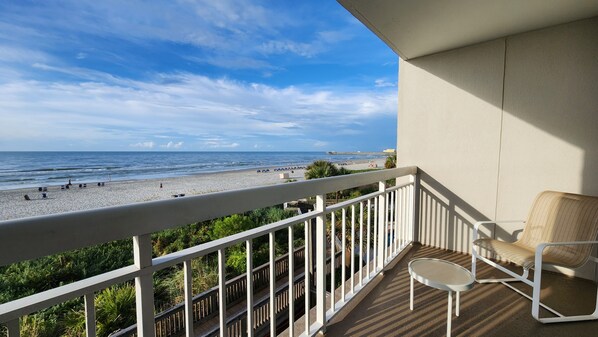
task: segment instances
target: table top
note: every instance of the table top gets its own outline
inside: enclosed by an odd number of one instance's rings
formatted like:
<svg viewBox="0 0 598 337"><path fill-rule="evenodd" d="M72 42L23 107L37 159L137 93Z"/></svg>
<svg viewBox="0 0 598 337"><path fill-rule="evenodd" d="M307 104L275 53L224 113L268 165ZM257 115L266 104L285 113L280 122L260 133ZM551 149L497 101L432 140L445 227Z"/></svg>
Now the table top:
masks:
<svg viewBox="0 0 598 337"><path fill-rule="evenodd" d="M411 277L426 285L437 289L449 291L465 291L470 289L474 286L475 279L471 272L465 268L456 264L445 260L430 258L418 258L410 261L408 267Z"/></svg>

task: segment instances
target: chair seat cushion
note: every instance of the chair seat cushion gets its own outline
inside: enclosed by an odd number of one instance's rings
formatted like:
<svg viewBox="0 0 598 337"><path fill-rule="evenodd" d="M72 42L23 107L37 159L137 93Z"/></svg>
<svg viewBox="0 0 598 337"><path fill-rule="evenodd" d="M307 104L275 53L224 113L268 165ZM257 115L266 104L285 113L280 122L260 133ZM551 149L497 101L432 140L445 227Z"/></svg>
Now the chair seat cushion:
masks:
<svg viewBox="0 0 598 337"><path fill-rule="evenodd" d="M510 243L492 239L478 239L473 242L473 244L496 254L502 258L528 269L533 267L535 262L535 251L533 248L524 246L518 242ZM548 264L569 267L574 267L569 261L550 254L550 251L545 250L542 261L544 264Z"/></svg>

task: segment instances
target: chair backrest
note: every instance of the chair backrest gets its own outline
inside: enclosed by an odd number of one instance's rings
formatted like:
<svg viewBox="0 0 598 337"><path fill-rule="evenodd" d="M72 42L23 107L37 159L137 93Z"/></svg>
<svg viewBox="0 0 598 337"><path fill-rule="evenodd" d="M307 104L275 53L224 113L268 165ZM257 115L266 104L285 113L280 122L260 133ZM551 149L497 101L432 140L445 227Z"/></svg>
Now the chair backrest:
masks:
<svg viewBox="0 0 598 337"><path fill-rule="evenodd" d="M534 249L539 243L550 242L591 241L596 239L598 235L598 197L551 191L544 191L537 196L532 206L523 233L517 244ZM544 254L548 255L561 261L563 265L570 267L578 267L586 262L591 252L592 245L577 245L573 246L552 246L545 249Z"/></svg>

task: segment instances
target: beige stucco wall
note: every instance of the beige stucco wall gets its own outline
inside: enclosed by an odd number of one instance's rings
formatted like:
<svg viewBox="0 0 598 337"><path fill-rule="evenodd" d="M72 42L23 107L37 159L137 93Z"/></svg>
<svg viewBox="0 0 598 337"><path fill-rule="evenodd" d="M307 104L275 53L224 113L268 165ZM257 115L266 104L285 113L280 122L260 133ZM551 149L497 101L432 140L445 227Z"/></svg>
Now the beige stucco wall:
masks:
<svg viewBox="0 0 598 337"><path fill-rule="evenodd" d="M466 252L470 251L471 222L481 219L524 219L533 197L539 192L546 189L598 195L598 17L509 37L399 63L398 165L417 165L424 172L421 177L421 221L420 239L423 243ZM496 230L493 236L509 239L517 227Z"/></svg>
<svg viewBox="0 0 598 337"><path fill-rule="evenodd" d="M598 17L593 19L512 37L507 39L503 134L497 216L503 218L519 216L526 212L525 206L540 190L551 189L585 194L598 195Z"/></svg>

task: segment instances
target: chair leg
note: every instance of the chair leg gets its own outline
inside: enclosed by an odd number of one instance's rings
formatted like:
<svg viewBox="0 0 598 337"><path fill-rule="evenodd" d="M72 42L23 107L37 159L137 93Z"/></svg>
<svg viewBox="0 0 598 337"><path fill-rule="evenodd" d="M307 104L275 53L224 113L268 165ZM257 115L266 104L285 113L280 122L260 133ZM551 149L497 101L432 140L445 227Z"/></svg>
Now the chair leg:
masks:
<svg viewBox="0 0 598 337"><path fill-rule="evenodd" d="M474 245L472 248L472 263L471 272L475 280L476 278L476 249Z"/></svg>
<svg viewBox="0 0 598 337"><path fill-rule="evenodd" d="M476 279L476 282L481 284L488 283L501 283L507 287L523 296L531 301L532 301L532 316L540 322L547 323L542 321L545 320L537 317L539 316L534 316L534 310L539 313L539 306L540 306L554 314L560 318L564 316L552 308L551 308L539 302L541 278L540 273L534 272L534 281L530 281L528 278L529 272L529 268L524 268L521 276L515 273L486 258L482 257L475 253L475 249L473 249L473 259L472 269L476 259L478 259L503 272L513 277L514 278L491 279ZM531 297L520 290L509 284L511 282L523 282L531 286L533 290L538 288L537 295L537 302L536 304L533 297ZM597 307L598 305L598 294L597 296ZM554 318L547 318L547 320L551 320ZM534 286L537 282L538 286ZM537 306L537 309L533 309Z"/></svg>
<svg viewBox="0 0 598 337"><path fill-rule="evenodd" d="M535 269L534 272L534 284L533 288L532 309L532 316L537 320L542 323L547 323L570 322L575 321L598 320L598 286L597 288L596 301L594 311L592 314L588 315L566 316L559 313L545 305L540 302L541 278L541 270ZM543 318L539 317L539 307L541 306L558 316L554 317Z"/></svg>
<svg viewBox="0 0 598 337"><path fill-rule="evenodd" d="M540 268L536 268L534 271L534 282L532 290L532 316L537 320L539 320L540 294L541 290L541 266ZM557 315L560 316L562 315Z"/></svg>

